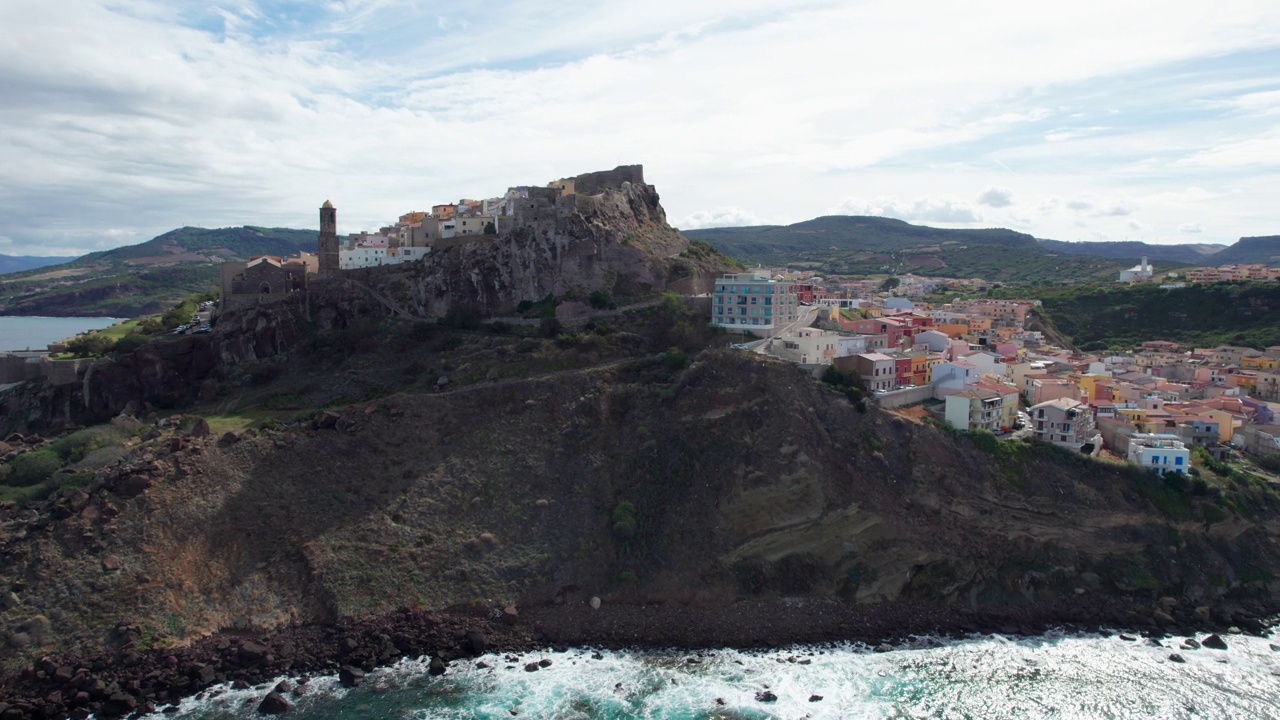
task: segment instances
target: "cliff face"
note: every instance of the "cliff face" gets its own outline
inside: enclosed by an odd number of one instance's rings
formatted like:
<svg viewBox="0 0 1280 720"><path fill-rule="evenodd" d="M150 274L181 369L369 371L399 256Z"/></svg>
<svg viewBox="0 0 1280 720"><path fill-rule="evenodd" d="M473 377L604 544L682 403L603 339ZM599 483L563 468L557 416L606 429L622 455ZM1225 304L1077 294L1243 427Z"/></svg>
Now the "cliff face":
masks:
<svg viewBox="0 0 1280 720"><path fill-rule="evenodd" d="M76 383L58 385L42 382L27 383L0 394L0 408L4 414L0 429L9 432L56 432L69 426L99 423L126 411L141 415L146 408L168 409L184 407L199 398L206 383L232 366L266 359L285 360L307 331L308 299L301 295L267 305L245 307L220 314L217 333L162 338L125 355L103 359L92 364ZM345 303L335 298L322 314L326 323L342 323L353 313L372 309L371 300L355 298Z"/></svg>
<svg viewBox="0 0 1280 720"><path fill-rule="evenodd" d="M1209 515L1210 498L1152 485L1122 469L1065 461L1050 452L987 447L877 411L858 413L847 400L785 365L718 350L704 355L669 385L642 380L652 369L643 360L545 378L481 384L451 392L405 395L340 410L334 421L221 443L168 430L86 488L57 499L51 520L10 513L0 574L24 582L18 605L0 617L11 636L42 614L45 639L27 649L101 646L122 620L177 643L222 628L379 613L405 606L535 604L602 596L608 601L727 607L739 599L834 598L865 604L905 600L1005 609L1058 603L1078 621L1124 620L1109 610L1117 603L1147 621L1156 610L1185 623L1197 606L1219 606L1225 597L1274 604L1278 558L1272 506Z"/></svg>
<svg viewBox="0 0 1280 720"><path fill-rule="evenodd" d="M455 305L471 308L486 316L510 310L523 300L537 301L549 295L585 297L595 290L621 297L668 289L675 283L724 270L724 265L700 263L679 257L689 242L668 224L655 187L644 183L640 166L626 166L610 171L576 177L578 193L562 196L550 188L530 188L530 197L517 206L514 226L493 237L445 239L422 263L346 272L343 276L371 287L413 316L439 318Z"/></svg>

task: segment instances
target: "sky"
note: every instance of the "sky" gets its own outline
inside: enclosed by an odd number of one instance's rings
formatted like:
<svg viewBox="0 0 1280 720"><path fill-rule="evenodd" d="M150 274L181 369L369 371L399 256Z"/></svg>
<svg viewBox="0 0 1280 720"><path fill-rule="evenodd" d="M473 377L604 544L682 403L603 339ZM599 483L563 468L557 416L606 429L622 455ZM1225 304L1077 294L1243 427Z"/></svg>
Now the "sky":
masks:
<svg viewBox="0 0 1280 720"><path fill-rule="evenodd" d="M674 226L684 228L787 223L833 214L881 215L939 227L1004 227L1059 240L1141 240L1157 243L1230 243L1243 236L1280 234L1280 6L1275 0L1150 1L1047 3L1018 1L628 0L315 0L2 0L0 41L0 254L71 255L141 242L177 226L317 227L319 204L331 198L343 233L377 229L405 212L624 164L643 164Z"/></svg>

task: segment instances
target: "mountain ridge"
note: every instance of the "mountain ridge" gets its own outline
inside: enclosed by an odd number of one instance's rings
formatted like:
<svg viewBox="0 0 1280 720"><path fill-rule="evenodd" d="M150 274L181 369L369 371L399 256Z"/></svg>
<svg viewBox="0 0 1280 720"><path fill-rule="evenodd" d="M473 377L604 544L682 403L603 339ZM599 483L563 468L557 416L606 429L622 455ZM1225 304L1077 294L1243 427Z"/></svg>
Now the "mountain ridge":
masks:
<svg viewBox="0 0 1280 720"><path fill-rule="evenodd" d="M951 277L982 277L993 280L1042 281L1100 279L1145 257L1168 267L1258 262L1280 263L1280 236L1244 238L1229 246L1212 244L1158 245L1136 241L1070 242L1041 238L1006 228L963 229L937 228L885 217L828 215L788 225L766 225L699 229L683 231L688 238L708 242L728 255L749 263L786 264L840 274L867 274L913 272Z"/></svg>
<svg viewBox="0 0 1280 720"><path fill-rule="evenodd" d="M54 256L25 256L0 254L0 275L19 272L70 262L77 258Z"/></svg>

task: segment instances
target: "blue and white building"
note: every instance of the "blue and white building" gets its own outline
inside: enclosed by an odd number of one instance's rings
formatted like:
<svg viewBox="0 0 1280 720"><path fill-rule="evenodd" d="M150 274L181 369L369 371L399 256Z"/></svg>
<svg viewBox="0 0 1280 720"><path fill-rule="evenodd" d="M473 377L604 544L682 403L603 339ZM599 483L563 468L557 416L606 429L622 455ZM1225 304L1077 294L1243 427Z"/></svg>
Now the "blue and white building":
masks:
<svg viewBox="0 0 1280 720"><path fill-rule="evenodd" d="M1190 467L1190 452L1178 436L1171 434L1137 433L1129 439L1128 460L1142 467L1154 469L1164 472L1172 471L1186 474Z"/></svg>
<svg viewBox="0 0 1280 720"><path fill-rule="evenodd" d="M772 337L778 332L799 319L799 302L790 282L772 278L766 270L744 273L727 274L715 281L712 305L712 324L732 330L749 331L763 337Z"/></svg>

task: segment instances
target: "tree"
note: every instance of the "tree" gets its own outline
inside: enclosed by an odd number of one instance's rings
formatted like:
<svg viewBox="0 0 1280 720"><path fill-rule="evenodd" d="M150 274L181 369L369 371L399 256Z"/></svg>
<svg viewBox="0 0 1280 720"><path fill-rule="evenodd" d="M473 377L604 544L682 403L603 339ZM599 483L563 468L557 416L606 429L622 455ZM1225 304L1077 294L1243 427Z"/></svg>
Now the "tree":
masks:
<svg viewBox="0 0 1280 720"><path fill-rule="evenodd" d="M490 221L485 224L484 229L484 234L497 234L497 230L494 221Z"/></svg>
<svg viewBox="0 0 1280 720"><path fill-rule="evenodd" d="M892 291L900 286L901 282L900 278L896 277L888 277L880 284L880 290L886 292Z"/></svg>

